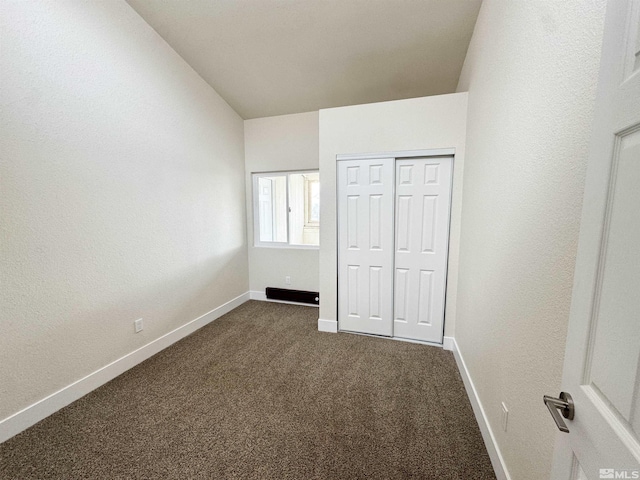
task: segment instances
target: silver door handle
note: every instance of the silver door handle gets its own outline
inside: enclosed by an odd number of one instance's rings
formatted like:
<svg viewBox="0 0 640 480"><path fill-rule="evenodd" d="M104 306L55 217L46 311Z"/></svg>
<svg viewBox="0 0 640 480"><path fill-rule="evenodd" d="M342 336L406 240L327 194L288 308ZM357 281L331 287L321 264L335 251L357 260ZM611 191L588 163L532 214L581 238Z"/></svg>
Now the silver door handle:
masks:
<svg viewBox="0 0 640 480"><path fill-rule="evenodd" d="M575 411L575 407L571 395L565 392L561 392L558 398L552 397L545 395L543 397L544 402L547 407L560 431L567 433L569 433L569 429L560 415L561 412L563 417L573 421Z"/></svg>

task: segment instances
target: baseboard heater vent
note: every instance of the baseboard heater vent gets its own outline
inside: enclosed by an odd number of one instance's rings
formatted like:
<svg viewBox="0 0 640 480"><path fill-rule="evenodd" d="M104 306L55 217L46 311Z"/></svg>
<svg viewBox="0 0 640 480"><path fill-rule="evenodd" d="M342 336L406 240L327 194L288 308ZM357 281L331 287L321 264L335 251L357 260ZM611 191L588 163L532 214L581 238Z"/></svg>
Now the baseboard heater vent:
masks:
<svg viewBox="0 0 640 480"><path fill-rule="evenodd" d="M285 301L318 305L319 305L319 293L317 292L293 290L268 287L266 289L266 298L268 299Z"/></svg>

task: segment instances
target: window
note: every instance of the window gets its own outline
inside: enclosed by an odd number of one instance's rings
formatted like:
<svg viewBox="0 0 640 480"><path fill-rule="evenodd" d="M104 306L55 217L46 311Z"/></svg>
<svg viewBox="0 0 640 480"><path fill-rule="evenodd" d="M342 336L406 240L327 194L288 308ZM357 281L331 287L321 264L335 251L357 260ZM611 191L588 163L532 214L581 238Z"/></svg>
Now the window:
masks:
<svg viewBox="0 0 640 480"><path fill-rule="evenodd" d="M319 246L319 236L320 188L318 171L301 171L294 172L253 173L254 236L254 245L259 246Z"/></svg>

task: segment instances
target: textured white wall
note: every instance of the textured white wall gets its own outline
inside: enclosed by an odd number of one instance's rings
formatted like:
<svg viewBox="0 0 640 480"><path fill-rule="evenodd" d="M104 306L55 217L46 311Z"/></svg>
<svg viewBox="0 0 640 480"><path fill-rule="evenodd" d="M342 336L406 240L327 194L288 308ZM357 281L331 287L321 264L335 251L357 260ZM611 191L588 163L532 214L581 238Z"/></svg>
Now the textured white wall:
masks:
<svg viewBox="0 0 640 480"><path fill-rule="evenodd" d="M321 231L320 236L320 318L326 320L337 320L337 258L336 215L336 155L354 153L374 153L390 151L442 148L456 148L454 167L446 306L445 335L450 336L454 333L461 207L462 203L462 186L465 152L467 98L465 93L454 94L320 110Z"/></svg>
<svg viewBox="0 0 640 480"><path fill-rule="evenodd" d="M247 222L249 249L250 290L264 292L266 287L287 288L301 290L318 291L319 285L319 249L306 249L253 247L253 215L251 173L256 172L313 169L318 169L318 112L305 113L245 120L245 158L247 201ZM291 276L291 285L284 284L286 275Z"/></svg>
<svg viewBox="0 0 640 480"><path fill-rule="evenodd" d="M542 394L559 394L587 154L595 95L604 13L603 1L553 1L513 2L501 0L484 0L458 88L469 91L469 102L456 332L456 338L513 480L537 480L549 478L552 451L557 430L542 401ZM509 425L506 433L501 429L500 402L505 400L509 409Z"/></svg>
<svg viewBox="0 0 640 480"><path fill-rule="evenodd" d="M237 296L248 290L242 120L124 1L88 2L77 1L31 2L6 1L1 6L2 80L0 227L1 254L0 333L0 420ZM133 320L144 317L144 331L134 335Z"/></svg>

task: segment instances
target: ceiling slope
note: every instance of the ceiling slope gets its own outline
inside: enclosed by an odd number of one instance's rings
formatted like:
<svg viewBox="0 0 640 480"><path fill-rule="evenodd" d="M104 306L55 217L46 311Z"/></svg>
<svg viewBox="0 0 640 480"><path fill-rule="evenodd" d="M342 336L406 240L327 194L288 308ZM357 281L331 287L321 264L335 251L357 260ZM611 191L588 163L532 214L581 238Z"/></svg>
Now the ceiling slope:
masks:
<svg viewBox="0 0 640 480"><path fill-rule="evenodd" d="M454 92L479 10L481 0L126 0L244 119L317 110L323 108L401 99Z"/></svg>

